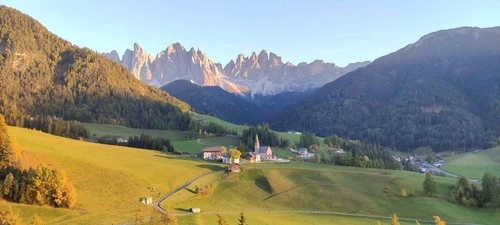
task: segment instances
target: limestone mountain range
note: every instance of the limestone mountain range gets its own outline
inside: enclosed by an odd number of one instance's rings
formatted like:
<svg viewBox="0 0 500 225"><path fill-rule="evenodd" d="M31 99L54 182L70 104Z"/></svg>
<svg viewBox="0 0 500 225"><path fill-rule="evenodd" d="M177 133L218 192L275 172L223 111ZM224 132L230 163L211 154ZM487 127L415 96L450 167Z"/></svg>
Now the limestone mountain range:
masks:
<svg viewBox="0 0 500 225"><path fill-rule="evenodd" d="M201 86L218 86L232 93L249 94L272 95L287 91L305 91L318 88L355 69L368 65L370 62L361 62L349 64L345 67L340 67L332 63L327 63L321 60L317 60L310 63L301 63L294 65L288 62L284 63L280 57L274 53L263 50L258 54L254 53L247 57L242 54L238 55L236 59L232 60L223 67L220 63L215 63L201 50L192 48L187 50L179 43L173 43L155 56L150 55L136 42L132 51L127 49L121 58L121 60L117 51L102 54L120 64L131 72L137 79L154 86L161 87L175 80L184 79Z"/></svg>

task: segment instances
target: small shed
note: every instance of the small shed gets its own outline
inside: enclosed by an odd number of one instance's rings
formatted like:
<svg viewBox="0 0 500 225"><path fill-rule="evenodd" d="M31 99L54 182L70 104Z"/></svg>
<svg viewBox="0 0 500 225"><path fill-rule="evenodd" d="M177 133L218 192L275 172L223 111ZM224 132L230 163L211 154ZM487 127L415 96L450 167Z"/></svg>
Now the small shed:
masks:
<svg viewBox="0 0 500 225"><path fill-rule="evenodd" d="M139 201L143 204L148 205L152 203L152 197L142 197L138 199L140 200Z"/></svg>
<svg viewBox="0 0 500 225"><path fill-rule="evenodd" d="M230 165L228 165L227 172L241 172L241 168L239 164L234 163Z"/></svg>
<svg viewBox="0 0 500 225"><path fill-rule="evenodd" d="M193 213L200 213L201 211L201 209L199 208L190 208L190 211Z"/></svg>

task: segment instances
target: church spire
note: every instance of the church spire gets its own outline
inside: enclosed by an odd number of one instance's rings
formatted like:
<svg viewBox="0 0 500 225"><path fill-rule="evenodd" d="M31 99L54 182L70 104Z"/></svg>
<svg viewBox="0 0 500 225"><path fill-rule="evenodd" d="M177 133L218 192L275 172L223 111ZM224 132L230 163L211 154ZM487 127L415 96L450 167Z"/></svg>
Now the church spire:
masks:
<svg viewBox="0 0 500 225"><path fill-rule="evenodd" d="M259 139L257 133L256 135L254 147L255 153L258 154L260 150L260 144Z"/></svg>

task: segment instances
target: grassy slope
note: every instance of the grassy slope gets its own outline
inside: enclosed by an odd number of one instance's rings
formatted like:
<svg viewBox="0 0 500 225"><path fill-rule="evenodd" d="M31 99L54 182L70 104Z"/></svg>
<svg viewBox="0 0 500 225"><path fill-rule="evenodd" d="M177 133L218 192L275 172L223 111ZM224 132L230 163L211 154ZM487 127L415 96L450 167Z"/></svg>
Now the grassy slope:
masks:
<svg viewBox="0 0 500 225"><path fill-rule="evenodd" d="M146 129L142 129L130 128L122 126L112 125L99 124L89 123L83 123L90 131L90 135L94 135L100 137L104 135L121 136L125 138L132 136L138 136L142 134L146 134L155 137L161 137L170 139L172 141L182 140L184 136L182 131L177 131L160 130Z"/></svg>
<svg viewBox="0 0 500 225"><path fill-rule="evenodd" d="M490 172L500 178L500 146L490 149L477 152L473 152L457 155L447 158L446 157L446 162L443 168L448 171L471 178L481 178L486 172Z"/></svg>
<svg viewBox="0 0 500 225"><path fill-rule="evenodd" d="M187 188L194 189L196 185L211 183L215 186L215 192L210 196L204 197L198 196L187 190L183 190L164 203L182 211L192 207L199 207L204 211L213 211L222 212L234 217L241 211L251 212L273 210L307 210L330 211L388 216L394 211L401 217L427 219L431 219L433 215L439 215L449 222L464 222L486 224L492 224L500 219L500 211L482 210L459 206L437 198L424 197L422 187L423 176L420 174L398 171L328 166L329 165L289 163L285 164L245 164L243 173L237 174L214 174ZM437 177L439 193L449 193L450 189L456 180L449 178L443 178ZM283 219L279 214L272 213L269 217L263 216L253 218L252 224L277 224L277 220L271 223L267 219L274 217ZM402 198L397 196L401 188L408 188L416 191L418 197L410 198ZM195 218L180 218L192 224L214 224L214 222L195 223ZM353 219L345 224L367 224L357 219ZM299 220L287 219L288 224L304 224ZM387 184L393 192L388 194L383 191ZM311 220L311 224L326 224L321 220L315 222ZM324 216L332 219L340 216ZM315 216L304 216L304 218L315 218ZM329 222L328 224L343 224ZM375 220L369 219L375 224Z"/></svg>
<svg viewBox="0 0 500 225"><path fill-rule="evenodd" d="M109 224L133 220L134 212L139 208L146 208L138 203L138 198L144 196L156 196L159 192L164 193L180 185L199 174L209 171L212 164L203 161L189 160L168 156L159 152L122 147L96 144L57 137L40 132L21 128L9 127L10 134L18 139L22 150L24 159L22 163L25 167L32 166L42 163L64 170L76 189L77 195L77 210L54 209L46 207L28 206L2 202L0 208L12 207L15 211L19 211L25 222L29 221L34 213L38 213L47 224ZM148 187L157 189L153 194Z"/></svg>
<svg viewBox="0 0 500 225"><path fill-rule="evenodd" d="M91 135L95 135L98 137L105 135L110 135L121 136L127 138L134 135L147 134L154 137L161 137L170 139L176 150L181 152L185 152L193 154L199 153L202 151L203 147L221 145L229 147L236 147L240 141L238 137L234 136L206 138L199 140L184 140L185 136L182 131L153 130L143 129L138 129L121 126L89 123L83 123L90 131ZM241 135L244 129L248 129L248 126L242 125L238 125L227 122L214 117L198 114L194 114L193 117L197 119L204 119L209 122L213 122L237 131ZM294 143L299 141L300 135L281 132L277 132L278 137L287 139ZM277 154L278 156L282 157L295 156L287 150L278 149Z"/></svg>

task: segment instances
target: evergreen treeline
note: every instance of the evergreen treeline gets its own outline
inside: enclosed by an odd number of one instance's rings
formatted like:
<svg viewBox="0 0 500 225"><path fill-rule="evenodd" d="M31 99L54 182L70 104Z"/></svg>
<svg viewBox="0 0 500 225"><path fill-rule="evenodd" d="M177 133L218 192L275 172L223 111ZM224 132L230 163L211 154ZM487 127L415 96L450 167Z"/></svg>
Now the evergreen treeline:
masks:
<svg viewBox="0 0 500 225"><path fill-rule="evenodd" d="M139 136L133 136L129 137L127 144L127 146L131 147L147 149L163 151L165 147L168 152L174 152L174 147L171 143L169 139L159 138L153 138L148 135L142 134Z"/></svg>
<svg viewBox="0 0 500 225"><path fill-rule="evenodd" d="M188 105L155 88L142 83L121 66L91 50L79 48L51 33L38 22L14 9L4 6L0 6L0 81L0 113L4 114L8 124L22 126L29 123L30 118L58 117L68 121L75 120L85 122L123 125L132 127L166 129L175 129L188 130L192 121L190 115L186 111L190 110Z"/></svg>
<svg viewBox="0 0 500 225"><path fill-rule="evenodd" d="M38 130L55 135L65 137L76 139L83 138L89 138L90 131L82 124L77 121L65 121L60 118L47 116L43 118L39 117L32 117L28 120L24 122L24 127Z"/></svg>
<svg viewBox="0 0 500 225"><path fill-rule="evenodd" d="M324 144L331 148L327 149L320 148L316 152L318 162L346 166L391 169L401 169L401 164L393 158L391 154L378 145L363 143L357 140L351 140L343 139L335 135L331 135L324 139ZM346 153L338 153L334 152L340 147Z"/></svg>
<svg viewBox="0 0 500 225"><path fill-rule="evenodd" d="M258 135L261 147L262 146L275 146L286 147L290 146L290 144L288 140L279 138L276 133L271 130L270 129L268 124L262 124L255 127L254 126L247 129L243 131L241 139L244 144L250 149L254 149L255 139L256 135Z"/></svg>
<svg viewBox="0 0 500 225"><path fill-rule="evenodd" d="M64 173L56 169L49 168L43 165L39 165L36 169L31 168L26 170L20 167L20 161L21 153L16 141L9 136L4 117L0 113L0 195L3 199L14 202L27 204L46 205L57 207L74 208L76 201L76 197L74 188L68 181Z"/></svg>
<svg viewBox="0 0 500 225"><path fill-rule="evenodd" d="M488 172L484 174L481 181L481 185L482 189L480 190L476 184L471 182L467 177L462 177L459 179L452 192L452 201L463 205L476 207L493 208L500 208L500 179Z"/></svg>

